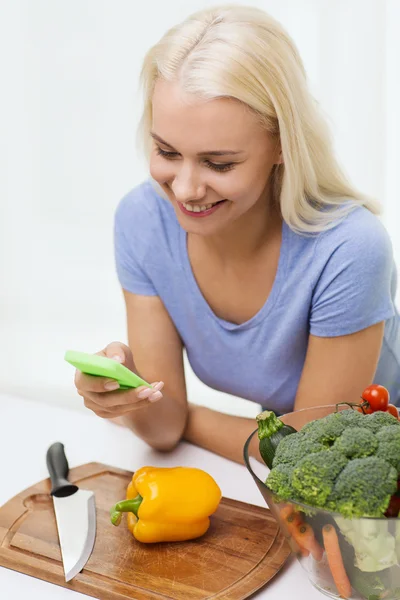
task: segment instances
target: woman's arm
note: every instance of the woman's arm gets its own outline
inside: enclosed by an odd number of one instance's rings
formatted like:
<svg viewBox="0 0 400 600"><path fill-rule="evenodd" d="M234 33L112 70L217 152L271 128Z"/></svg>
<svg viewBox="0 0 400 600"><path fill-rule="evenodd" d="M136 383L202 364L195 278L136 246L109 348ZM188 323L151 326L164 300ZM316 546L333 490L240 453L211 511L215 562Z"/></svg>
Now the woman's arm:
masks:
<svg viewBox="0 0 400 600"><path fill-rule="evenodd" d="M159 297L137 295L124 291L127 316L128 339L137 371L147 382L164 381L163 398L122 416L121 421L153 448L163 451L172 450L181 439L186 425L188 415L183 360L182 342L162 302Z"/></svg>
<svg viewBox="0 0 400 600"><path fill-rule="evenodd" d="M240 417L221 413L210 409L206 407L192 404L189 408L189 417L186 429L184 433L184 438L188 441L192 443L231 460L242 464L244 463L243 454L243 448L247 439L254 430L257 429L257 424L255 419ZM249 452L254 457L263 462L258 451L258 437L254 436Z"/></svg>
<svg viewBox="0 0 400 600"><path fill-rule="evenodd" d="M160 298L153 296L142 296L124 292L126 305L129 343L138 373L148 381L164 381L163 399L137 410L135 410L121 417L122 422L151 446L159 450L171 450L183 437L188 441L234 461L242 463L243 446L248 436L257 426L255 420L228 415L200 406L187 404L183 359L183 350L180 338ZM258 445L255 439L252 454L258 457Z"/></svg>
<svg viewBox="0 0 400 600"><path fill-rule="evenodd" d="M381 322L353 334L336 337L318 337L310 334L305 363L296 396L294 409L298 410L310 407L344 402L359 403L362 391L373 382L381 350L385 323Z"/></svg>
<svg viewBox="0 0 400 600"><path fill-rule="evenodd" d="M384 324L378 323L359 332L349 335L331 338L324 338L310 335L306 359L296 397L294 409L297 410L315 406L345 402L359 403L362 391L372 383L378 362L383 338ZM242 462L242 451L245 440L256 427L255 420L235 417L218 413L204 407L195 406L190 408L188 424L185 433L185 438L194 443L238 462ZM257 438L255 437L251 455L258 457Z"/></svg>
<svg viewBox="0 0 400 600"><path fill-rule="evenodd" d="M339 402L348 402L359 403L362 391L372 383L379 357L383 338L384 324L379 323L359 332L349 335L332 338L324 338L310 335L306 359L296 397L295 410L321 405L332 404ZM200 406L190 407L188 424L185 433L185 438L194 443L237 462L242 462L242 451L245 440L256 427L255 420L236 417L219 413ZM251 454L259 458L257 437L255 437Z"/></svg>
<svg viewBox="0 0 400 600"><path fill-rule="evenodd" d="M124 423L151 446L160 450L170 450L183 438L192 443L239 463L243 463L242 450L247 438L256 427L255 420L220 413L205 407L187 404L181 340L164 306L158 297L139 296L125 292L127 312L129 345L133 353L135 364L140 375L149 381L164 381L163 399L122 417ZM296 397L294 409L298 410L303 408L340 402L359 402L361 393L373 380L379 357L383 338L384 324L379 323L351 335L327 338L310 335L306 359ZM250 454L259 458L256 436Z"/></svg>

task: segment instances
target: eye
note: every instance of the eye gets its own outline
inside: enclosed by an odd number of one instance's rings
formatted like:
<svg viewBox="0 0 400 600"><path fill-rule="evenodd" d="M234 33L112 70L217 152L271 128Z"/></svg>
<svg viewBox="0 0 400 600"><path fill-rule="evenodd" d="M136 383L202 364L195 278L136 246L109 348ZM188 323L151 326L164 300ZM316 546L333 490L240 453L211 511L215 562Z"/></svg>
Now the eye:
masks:
<svg viewBox="0 0 400 600"><path fill-rule="evenodd" d="M231 163L217 164L212 162L208 160L205 160L205 165L209 168L218 172L224 172L232 170L235 166L235 163ZM156 149L157 154L169 160L173 160L178 156L178 152L172 152L163 150L157 146Z"/></svg>

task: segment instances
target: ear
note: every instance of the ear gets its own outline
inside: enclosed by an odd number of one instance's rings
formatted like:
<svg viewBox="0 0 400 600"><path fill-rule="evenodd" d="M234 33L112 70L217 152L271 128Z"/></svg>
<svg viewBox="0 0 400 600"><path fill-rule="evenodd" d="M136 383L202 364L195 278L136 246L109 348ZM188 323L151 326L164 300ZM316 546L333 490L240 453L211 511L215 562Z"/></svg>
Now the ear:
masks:
<svg viewBox="0 0 400 600"><path fill-rule="evenodd" d="M275 149L275 150L277 157L274 163L276 165L282 164L284 163L282 151L281 146L280 140Z"/></svg>
<svg viewBox="0 0 400 600"><path fill-rule="evenodd" d="M282 153L282 149L281 151L280 149L278 157L274 164L279 165L279 164L283 164L284 162Z"/></svg>

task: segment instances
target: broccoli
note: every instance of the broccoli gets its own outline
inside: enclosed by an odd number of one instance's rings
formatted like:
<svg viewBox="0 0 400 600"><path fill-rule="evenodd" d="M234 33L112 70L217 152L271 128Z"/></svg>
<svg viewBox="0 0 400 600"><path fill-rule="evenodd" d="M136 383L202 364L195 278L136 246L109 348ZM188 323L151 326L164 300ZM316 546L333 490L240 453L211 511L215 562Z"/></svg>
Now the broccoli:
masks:
<svg viewBox="0 0 400 600"><path fill-rule="evenodd" d="M293 466L286 464L279 464L271 470L268 476L267 481L268 487L275 493L283 500L292 499L295 497L295 494L291 484L291 475L292 477Z"/></svg>
<svg viewBox="0 0 400 600"><path fill-rule="evenodd" d="M345 409L339 413L341 417L341 420L345 423L346 427L364 427L364 419L365 415L355 410L351 409Z"/></svg>
<svg viewBox="0 0 400 600"><path fill-rule="evenodd" d="M373 413L368 415L361 415L363 419L363 427L370 429L374 434L384 427L389 426L394 426L400 428L400 424L399 420L389 413L381 411L377 411Z"/></svg>
<svg viewBox="0 0 400 600"><path fill-rule="evenodd" d="M315 420L308 423L301 429L301 432L309 439L323 444L329 446L340 436L347 426L346 422L342 419L340 411L336 413L332 413L321 419Z"/></svg>
<svg viewBox="0 0 400 600"><path fill-rule="evenodd" d="M380 457L388 462L396 469L397 473L400 473L400 427L396 427L391 425L382 428L375 434L379 444L376 456Z"/></svg>
<svg viewBox="0 0 400 600"><path fill-rule="evenodd" d="M333 446L333 448L340 452L345 456L349 458L363 458L376 453L378 446L378 441L376 437L369 429L361 427L348 427L343 432L341 436L337 438Z"/></svg>
<svg viewBox="0 0 400 600"><path fill-rule="evenodd" d="M339 474L348 462L347 458L342 454L334 450L326 450L321 452L311 454L305 457L297 463L293 470L292 479L292 485L299 498L305 502L315 506L323 506L331 493L336 479Z"/></svg>
<svg viewBox="0 0 400 600"><path fill-rule="evenodd" d="M316 507L325 508L346 517L383 517L397 488L397 475L400 471L400 422L390 414L380 411L367 415L352 409L345 409L308 423L299 431L282 438L274 451L272 466L268 480L268 487L279 497L285 500L290 499Z"/></svg>
<svg viewBox="0 0 400 600"><path fill-rule="evenodd" d="M373 517L383 517L389 504L391 495L395 493L397 486L397 473L394 467L384 460L375 456L371 456L364 458L358 458L351 460L341 472L336 481L331 495L327 501L327 508L349 518L366 516Z"/></svg>
<svg viewBox="0 0 400 600"><path fill-rule="evenodd" d="M363 589L378 591L388 572L395 568L400 570L396 563L400 557L400 525L394 524L384 517L390 514L390 506L396 507L397 480L400 475L400 422L390 414L380 411L367 415L352 409L347 409L307 423L300 431L282 438L275 450L271 470L266 484L282 500L298 503L306 514L309 506L310 511L320 508L334 512L332 516L343 537L343 543L351 546L352 560L359 576L355 584L350 573L351 582L357 590L363 580L363 573L367 577L379 574L376 585L371 577Z"/></svg>
<svg viewBox="0 0 400 600"><path fill-rule="evenodd" d="M277 447L273 461L272 466L275 467L279 464L287 464L294 465L298 463L303 457L313 453L319 452L325 449L323 445L307 438L301 431L287 436L282 439Z"/></svg>

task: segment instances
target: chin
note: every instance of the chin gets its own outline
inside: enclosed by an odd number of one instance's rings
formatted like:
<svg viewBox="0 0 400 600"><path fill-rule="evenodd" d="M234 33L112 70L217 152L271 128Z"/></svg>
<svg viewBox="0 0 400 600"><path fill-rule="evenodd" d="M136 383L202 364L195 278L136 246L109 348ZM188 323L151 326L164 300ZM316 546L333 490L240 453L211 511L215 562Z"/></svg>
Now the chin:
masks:
<svg viewBox="0 0 400 600"><path fill-rule="evenodd" d="M179 208L174 204L173 204L175 211L176 216L179 224L186 233L194 234L199 235L205 237L217 234L223 231L226 227L227 223L221 220L212 222L211 218L207 223L207 218L198 220L187 217L181 213Z"/></svg>

